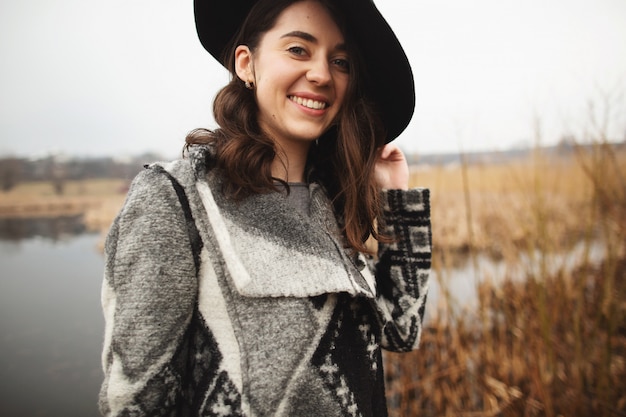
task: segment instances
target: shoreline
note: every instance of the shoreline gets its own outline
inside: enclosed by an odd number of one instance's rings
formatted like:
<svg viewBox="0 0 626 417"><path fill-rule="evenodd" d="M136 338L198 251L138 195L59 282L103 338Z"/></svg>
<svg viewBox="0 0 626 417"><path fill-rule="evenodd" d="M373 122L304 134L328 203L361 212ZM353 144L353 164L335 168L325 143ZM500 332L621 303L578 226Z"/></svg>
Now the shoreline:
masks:
<svg viewBox="0 0 626 417"><path fill-rule="evenodd" d="M39 218L43 217L48 218L70 216L83 214L90 210L96 210L103 205L107 198L97 197L56 197L44 197L0 200L0 218L5 219L18 218L22 219L29 218Z"/></svg>

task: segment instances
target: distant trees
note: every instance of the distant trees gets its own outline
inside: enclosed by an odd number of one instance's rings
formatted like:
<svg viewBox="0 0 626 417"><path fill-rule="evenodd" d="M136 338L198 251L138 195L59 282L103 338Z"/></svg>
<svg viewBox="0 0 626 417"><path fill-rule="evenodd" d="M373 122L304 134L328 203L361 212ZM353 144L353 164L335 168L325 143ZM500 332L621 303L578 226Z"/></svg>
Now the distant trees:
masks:
<svg viewBox="0 0 626 417"><path fill-rule="evenodd" d="M13 157L5 157L0 159L0 186L3 192L9 191L17 185L20 180L22 172L22 165L20 159Z"/></svg>
<svg viewBox="0 0 626 417"><path fill-rule="evenodd" d="M69 181L104 178L110 178L130 180L142 169L142 165L163 159L157 155L147 154L124 159L118 159L110 157L91 157L85 158L67 157L52 155L40 158L26 158L10 156L0 156L0 192L7 192L20 183L39 181L51 183L56 194L63 194L65 185Z"/></svg>
<svg viewBox="0 0 626 417"><path fill-rule="evenodd" d="M65 190L65 186L67 175L66 163L57 159L53 157L49 159L47 169L48 173L48 177L52 184L55 194L59 195L63 194Z"/></svg>

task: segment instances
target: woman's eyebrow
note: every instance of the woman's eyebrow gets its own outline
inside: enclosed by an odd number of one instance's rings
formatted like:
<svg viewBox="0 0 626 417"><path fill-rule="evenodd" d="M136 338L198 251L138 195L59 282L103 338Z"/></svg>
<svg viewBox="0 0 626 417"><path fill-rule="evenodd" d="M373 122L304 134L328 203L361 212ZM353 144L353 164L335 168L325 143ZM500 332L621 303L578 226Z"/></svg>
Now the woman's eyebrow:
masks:
<svg viewBox="0 0 626 417"><path fill-rule="evenodd" d="M313 43L318 43L318 39L316 37L309 33L301 31L291 31L281 36L281 38L295 37ZM336 45L335 49L343 51L347 49L344 43L339 43L341 44Z"/></svg>
<svg viewBox="0 0 626 417"><path fill-rule="evenodd" d="M319 41L316 37L309 33L301 31L292 31L290 32L285 34L281 36L281 38L292 37L297 37L309 42L316 43Z"/></svg>

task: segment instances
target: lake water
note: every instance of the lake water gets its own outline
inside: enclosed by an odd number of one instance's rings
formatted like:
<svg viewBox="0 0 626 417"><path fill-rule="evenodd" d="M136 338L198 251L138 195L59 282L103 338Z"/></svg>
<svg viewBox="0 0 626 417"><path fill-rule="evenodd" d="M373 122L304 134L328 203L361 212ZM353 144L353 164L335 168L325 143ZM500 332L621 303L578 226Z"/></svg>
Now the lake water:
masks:
<svg viewBox="0 0 626 417"><path fill-rule="evenodd" d="M42 221L23 224L13 221L8 230L5 224L0 224L0 412L0 416L13 417L49 416L60 417L98 417L97 396L102 377L100 361L104 325L100 305L100 289L104 259L97 249L100 236L96 234L86 234L70 220L61 221Z"/></svg>

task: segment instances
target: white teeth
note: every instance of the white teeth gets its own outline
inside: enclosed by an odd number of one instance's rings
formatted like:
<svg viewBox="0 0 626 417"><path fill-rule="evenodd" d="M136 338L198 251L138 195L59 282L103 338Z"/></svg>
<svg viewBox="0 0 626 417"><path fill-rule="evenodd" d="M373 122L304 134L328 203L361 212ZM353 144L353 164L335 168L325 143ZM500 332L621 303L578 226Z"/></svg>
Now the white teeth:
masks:
<svg viewBox="0 0 626 417"><path fill-rule="evenodd" d="M304 99L300 97L293 96L289 96L289 99L295 102L300 105L304 106L308 108L319 110L319 109L323 109L326 107L326 103L310 99Z"/></svg>

